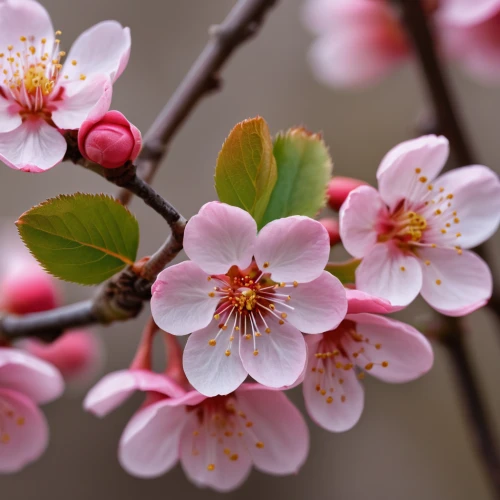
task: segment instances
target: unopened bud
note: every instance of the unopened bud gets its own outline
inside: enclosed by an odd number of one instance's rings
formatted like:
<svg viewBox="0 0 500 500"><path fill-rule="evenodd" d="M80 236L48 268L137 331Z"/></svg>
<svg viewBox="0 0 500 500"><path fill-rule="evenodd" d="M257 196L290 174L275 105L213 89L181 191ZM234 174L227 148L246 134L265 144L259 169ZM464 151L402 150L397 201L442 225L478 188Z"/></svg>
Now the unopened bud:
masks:
<svg viewBox="0 0 500 500"><path fill-rule="evenodd" d="M366 182L353 178L336 176L338 177L333 177L329 183L327 193L328 201L329 205L333 210L338 211L350 192L361 185L366 185Z"/></svg>
<svg viewBox="0 0 500 500"><path fill-rule="evenodd" d="M327 231L330 239L330 246L334 247L333 246L341 242L340 234L339 229L339 224L337 220L332 218L324 218L317 221L320 222Z"/></svg>
<svg viewBox="0 0 500 500"><path fill-rule="evenodd" d="M106 168L117 168L123 165L128 161L134 161L137 157L141 149L142 141L140 131L126 119L124 115L117 111L109 111L97 121L95 118L89 117L82 125L78 134L78 145L81 153L85 158Z"/></svg>

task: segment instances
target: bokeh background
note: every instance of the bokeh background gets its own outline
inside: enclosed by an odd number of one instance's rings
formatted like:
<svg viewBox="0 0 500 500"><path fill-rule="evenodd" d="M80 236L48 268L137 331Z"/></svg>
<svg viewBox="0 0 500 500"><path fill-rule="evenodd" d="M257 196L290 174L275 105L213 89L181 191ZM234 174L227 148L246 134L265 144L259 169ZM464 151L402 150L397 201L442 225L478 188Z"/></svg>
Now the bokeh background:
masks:
<svg viewBox="0 0 500 500"><path fill-rule="evenodd" d="M415 119L425 108L425 93L416 67L410 63L382 83L365 91L334 91L316 83L305 60L311 37L300 24L301 0L285 0L271 13L260 35L237 52L224 71L224 90L202 102L178 134L154 184L186 217L195 214L202 204L215 198L213 175L216 156L226 135L237 121L260 114L266 118L273 133L294 125L303 125L313 131L322 131L334 160L336 174L358 176L374 184L376 167L387 149L415 134ZM274 478L254 471L244 487L225 496L232 499L269 498L314 499L454 500L487 499L491 493L467 431L447 354L437 347L434 370L418 382L397 386L366 379L366 409L358 425L349 432L334 435L312 426L310 458L296 477ZM66 50L80 32L103 19L116 19L131 28L133 42L130 64L114 88L113 108L122 112L144 132L206 43L208 27L222 20L233 4L233 0L140 0L87 0L83 3L64 0L42 0L52 15L55 29L62 29L62 48ZM161 479L145 481L132 478L120 469L115 456L120 433L139 401L138 397L103 421L82 412L81 403L85 391L68 391L66 396L46 409L52 431L50 446L43 458L19 474L0 478L0 498L7 500L99 500L117 498L121 500L179 498L202 500L216 498L218 494L189 484L179 467ZM42 175L23 174L4 167L0 169L0 215L9 216L13 224L17 216L35 204L60 193L87 192L114 192L102 179L71 164L63 164ZM450 67L454 84L479 161L499 171L500 88L484 88ZM487 312L481 311L471 316L469 346L497 436L500 432L500 350L498 334ZM135 321L98 329L108 352L103 373L125 367L131 360L147 310ZM135 200L131 208L141 222L141 255L152 253L168 234L163 220ZM404 314L406 319L416 324L426 320L427 309L419 302ZM64 285L66 302L88 297L92 290ZM300 390L291 396L303 410Z"/></svg>

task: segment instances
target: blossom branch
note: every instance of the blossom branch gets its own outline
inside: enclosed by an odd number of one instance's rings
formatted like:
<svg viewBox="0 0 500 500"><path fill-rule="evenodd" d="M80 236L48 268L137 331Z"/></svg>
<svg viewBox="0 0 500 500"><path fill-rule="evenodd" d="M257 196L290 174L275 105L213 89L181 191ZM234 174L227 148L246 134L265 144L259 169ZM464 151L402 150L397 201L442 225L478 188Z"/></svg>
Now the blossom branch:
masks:
<svg viewBox="0 0 500 500"><path fill-rule="evenodd" d="M462 165L470 165L474 163L472 150L467 141L452 95L449 84L439 64L432 35L421 3L410 0L397 0L401 7L403 20L415 47L433 105L439 128L449 139L458 162ZM493 433L487 418L485 409L480 397L478 388L464 344L464 332L462 322L456 318L442 316L445 331L441 341L450 354L467 418L474 436L477 449L496 493L495 498L500 498L500 461ZM499 294L494 293L490 306L500 318L500 302L497 298ZM481 245L477 250L480 255L487 260L485 245Z"/></svg>
<svg viewBox="0 0 500 500"><path fill-rule="evenodd" d="M203 97L213 91L221 88L221 81L219 72L232 54L238 47L258 32L267 13L275 4L277 0L240 0L230 12L222 23L210 29L211 38L179 86L158 116L145 135L143 148L137 160L138 175L147 182L151 182L159 165L163 158L173 137L194 108ZM131 191L123 188L118 194L118 199L124 204L128 204L131 198Z"/></svg>

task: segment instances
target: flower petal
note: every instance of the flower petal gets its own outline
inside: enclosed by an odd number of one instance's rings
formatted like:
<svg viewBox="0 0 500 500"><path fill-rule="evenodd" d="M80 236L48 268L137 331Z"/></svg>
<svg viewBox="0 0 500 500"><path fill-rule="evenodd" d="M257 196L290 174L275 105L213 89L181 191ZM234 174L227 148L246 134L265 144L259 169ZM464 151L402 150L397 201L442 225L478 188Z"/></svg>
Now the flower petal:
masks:
<svg viewBox="0 0 500 500"><path fill-rule="evenodd" d="M184 350L183 361L184 370L189 381L194 388L202 394L209 397L228 394L234 391L247 377L247 372L243 366L239 352L240 334L236 332L223 332L216 341L216 345L210 345L209 341L215 339L220 327L216 324L212 324L202 330L195 332L189 337ZM233 341L228 340L230 335L235 337ZM228 356L225 351L231 352ZM230 323L230 327L234 324Z"/></svg>
<svg viewBox="0 0 500 500"><path fill-rule="evenodd" d="M225 274L234 264L241 269L247 268L251 263L257 232L257 226L255 221L248 212L236 207L217 202L209 202L200 209L199 213L190 219L186 227L184 238L184 249L189 258L195 262L208 274Z"/></svg>
<svg viewBox="0 0 500 500"><path fill-rule="evenodd" d="M455 249L437 248L427 248L419 251L420 258L430 263L428 265L422 264L423 279L422 296L433 308L442 313L451 316L463 316L485 305L491 296L492 292L492 276L489 267L481 258L471 251L463 251L460 255Z"/></svg>
<svg viewBox="0 0 500 500"><path fill-rule="evenodd" d="M377 244L373 249L363 260L356 271L356 285L358 289L369 294L388 300L394 307L406 306L416 298L422 286L422 273L419 261L412 255L406 254L391 244Z"/></svg>
<svg viewBox="0 0 500 500"><path fill-rule="evenodd" d="M219 299L208 295L213 291L213 284L206 273L193 262L186 261L166 269L159 274L152 288L151 311L155 321L160 328L174 335L185 335L207 326L213 318Z"/></svg>
<svg viewBox="0 0 500 500"><path fill-rule="evenodd" d="M103 116L110 107L112 96L112 86L108 76L100 75L96 75L85 82L78 81L63 85L64 92L62 99L55 104L56 108L52 113L52 118L55 124L61 129L79 129L90 113L97 116Z"/></svg>
<svg viewBox="0 0 500 500"><path fill-rule="evenodd" d="M358 421L362 413L364 405L364 389L358 380L354 369L346 370L337 370L330 358L320 361L328 364L322 373L318 370L318 360L315 356L317 348L322 336L316 336L306 336L306 342L308 346L308 366L303 385L303 393L307 411L313 421L323 428L332 432L343 432L352 428ZM329 377L333 371L336 377Z"/></svg>
<svg viewBox="0 0 500 500"><path fill-rule="evenodd" d="M362 345L364 351L363 355L353 359L360 368L364 369L372 361L374 366L369 368L368 373L386 382L399 383L407 382L416 379L428 372L432 367L434 358L432 348L425 336L408 324L378 315L370 314L347 315L347 319L356 322L356 332L364 337ZM353 352L359 351L360 343L351 339L350 346ZM342 345L350 352L348 343ZM386 368L380 363L388 362Z"/></svg>
<svg viewBox="0 0 500 500"><path fill-rule="evenodd" d="M235 434L229 437L224 437L224 444L217 442L217 438L209 435L204 427L200 426L197 415L193 411L183 430L180 442L180 456L182 467L190 481L200 487L210 487L219 492L227 492L235 489L245 481L251 471L251 458L241 439ZM224 454L224 449L230 449L230 455ZM207 467L211 464L216 466L211 470ZM194 439L193 433L197 433ZM231 459L232 455L237 459Z"/></svg>
<svg viewBox="0 0 500 500"><path fill-rule="evenodd" d="M4 97L4 91L0 86L0 133L9 132L17 128L21 125L22 121L21 117L20 112L22 108L15 102Z"/></svg>
<svg viewBox="0 0 500 500"><path fill-rule="evenodd" d="M105 21L95 25L81 34L74 43L70 50L61 73L69 76L68 81L79 80L82 74L87 78L93 75L104 75L109 77L113 83L121 74L127 65L130 53L131 40L129 28L124 28L117 21ZM76 65L71 63L76 60Z"/></svg>
<svg viewBox="0 0 500 500"><path fill-rule="evenodd" d="M21 393L38 403L47 403L61 396L64 389L64 383L61 375L52 365L18 349L8 348L0 348L0 387L13 390Z"/></svg>
<svg viewBox="0 0 500 500"><path fill-rule="evenodd" d="M393 210L402 199L412 202L419 202L428 193L428 183L434 180L444 166L449 154L449 142L444 136L427 135L419 138L403 142L395 147L386 154L379 167L377 173L380 194L385 203Z"/></svg>
<svg viewBox="0 0 500 500"><path fill-rule="evenodd" d="M282 326L273 316L268 316L266 322L272 333L266 333L264 325L259 326L261 335L255 339L242 337L240 341L240 354L243 365L248 374L261 384L268 387L278 388L292 385L300 376L303 371L306 361L306 346L302 335L295 327L285 322ZM249 333L253 330L249 322Z"/></svg>
<svg viewBox="0 0 500 500"><path fill-rule="evenodd" d="M469 0L444 0L437 12L437 18L439 22L455 25L455 28L462 26L471 26L488 20L500 11L500 2L497 0L476 0L472 2Z"/></svg>
<svg viewBox="0 0 500 500"><path fill-rule="evenodd" d="M160 476L175 466L179 457L180 438L187 418L187 414L185 406L177 404L176 400L162 400L137 411L127 425L120 440L118 457L121 465L131 475L143 478L151 478Z"/></svg>
<svg viewBox="0 0 500 500"><path fill-rule="evenodd" d="M29 463L39 458L46 448L48 443L48 428L45 418L39 409L30 398L20 393L2 388L0 392L0 406L8 408L9 416L2 415L2 428L0 432L0 473L12 473L20 470Z"/></svg>
<svg viewBox="0 0 500 500"><path fill-rule="evenodd" d="M360 186L349 193L349 194L342 206L339 214L340 234L343 245L350 254L358 258L363 257L377 243L377 224L380 217L382 217L387 210L377 190L370 186Z"/></svg>
<svg viewBox="0 0 500 500"><path fill-rule="evenodd" d="M40 172L48 170L60 162L63 158L66 151L66 141L60 132L43 120L39 119L25 120L19 127L9 132L0 134L0 159L11 168L28 172Z"/></svg>
<svg viewBox="0 0 500 500"><path fill-rule="evenodd" d="M4 51L9 44L13 46L12 53L22 52L25 47L25 43L20 40L21 36L28 37L32 36L36 39L34 41L37 46L41 43L42 38L46 39L45 47L51 53L54 39L54 31L50 17L46 9L39 2L28 0L3 0L0 4L0 46Z"/></svg>
<svg viewBox="0 0 500 500"><path fill-rule="evenodd" d="M396 310L401 309L392 306L390 302L384 299L377 297L371 295L361 291L360 290L346 289L346 293L348 302L348 307L347 314L366 313L377 313L381 314L394 312Z"/></svg>
<svg viewBox="0 0 500 500"><path fill-rule="evenodd" d="M462 248L472 248L483 242L493 235L497 229L500 222L500 181L497 174L489 168L479 165L474 165L453 170L436 179L437 186L444 188L444 192L453 196L449 210L456 211L459 222L453 224L454 233L461 232L459 243Z"/></svg>
<svg viewBox="0 0 500 500"><path fill-rule="evenodd" d="M170 397L178 397L183 395L185 391L172 380L163 374L154 373L146 370L122 370L108 374L104 377L90 390L85 399L83 405L85 410L90 412L97 416L101 417L105 416L120 405L137 390L145 392L151 391L163 394Z"/></svg>
<svg viewBox="0 0 500 500"><path fill-rule="evenodd" d="M308 282L318 278L326 265L330 251L328 231L318 222L305 216L293 216L271 221L259 233L255 250L255 260L260 270L271 273L272 279L277 282Z"/></svg>
<svg viewBox="0 0 500 500"><path fill-rule="evenodd" d="M267 473L280 475L297 473L306 460L309 449L309 432L303 417L299 411L282 392L270 390L256 384L243 384L236 392L237 408L245 413L248 421L252 421L251 433L243 431L246 444L256 468ZM264 444L256 446L257 442Z"/></svg>
<svg viewBox="0 0 500 500"><path fill-rule="evenodd" d="M319 277L313 281L306 283L300 283L295 287L288 289L291 299L286 303L295 309L281 308L278 302L275 309L287 315L287 321L303 333L321 333L335 328L344 318L347 311L347 301L345 289L337 278L324 270Z"/></svg>

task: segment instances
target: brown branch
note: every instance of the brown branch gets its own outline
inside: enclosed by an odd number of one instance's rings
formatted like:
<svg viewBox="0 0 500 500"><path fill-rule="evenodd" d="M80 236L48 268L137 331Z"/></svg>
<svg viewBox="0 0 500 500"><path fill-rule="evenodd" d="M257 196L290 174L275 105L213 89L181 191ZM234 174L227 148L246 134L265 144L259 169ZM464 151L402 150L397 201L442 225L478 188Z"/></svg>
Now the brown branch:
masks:
<svg viewBox="0 0 500 500"><path fill-rule="evenodd" d="M203 97L213 91L221 88L221 81L219 72L232 54L239 46L258 32L266 14L278 0L240 0L221 24L210 29L210 39L205 47L179 86L158 116L145 135L143 148L137 162L139 176L150 184L161 161L164 157L171 140L194 108ZM124 204L129 204L132 195L130 191L123 189L118 193L118 199Z"/></svg>
<svg viewBox="0 0 500 500"><path fill-rule="evenodd" d="M468 142L452 95L451 89L437 57L434 43L421 2L413 0L395 0L401 7L402 18L416 51L427 85L427 89L433 105L438 128L449 139L458 164L463 165L472 165L474 156ZM464 334L462 322L458 318L442 317L446 332L441 342L446 346L452 362L468 423L474 439L477 452L483 463L495 493L495 498L500 499L500 461L494 435L487 417L485 408L480 398L479 391L464 344ZM498 291L496 291L490 304L496 314L500 317ZM481 245L477 250L482 257L487 259L485 246Z"/></svg>

